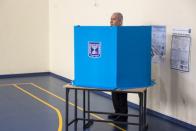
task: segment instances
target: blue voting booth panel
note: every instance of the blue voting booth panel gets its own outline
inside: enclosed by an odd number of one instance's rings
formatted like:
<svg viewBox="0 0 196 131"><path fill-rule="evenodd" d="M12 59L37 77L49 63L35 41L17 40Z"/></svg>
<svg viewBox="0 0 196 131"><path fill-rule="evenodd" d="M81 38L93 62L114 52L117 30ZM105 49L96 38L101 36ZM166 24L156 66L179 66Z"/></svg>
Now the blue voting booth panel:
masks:
<svg viewBox="0 0 196 131"><path fill-rule="evenodd" d="M118 32L117 39L118 37L117 52L118 52L117 59L118 60L117 65L117 87L122 88L142 87L146 87L150 85L151 85L151 26L142 26L136 27L138 26L134 26L130 27L129 26L125 27L118 27Z"/></svg>
<svg viewBox="0 0 196 131"><path fill-rule="evenodd" d="M117 59L117 45L116 36L117 28L107 27L92 27L80 26L76 26L74 30L74 54L75 76L74 85L80 86L97 87L111 88L116 87L116 79ZM92 54L94 53L90 50L95 47L96 49L96 45L98 50L97 54Z"/></svg>
<svg viewBox="0 0 196 131"><path fill-rule="evenodd" d="M75 72L73 84L77 86L92 87L107 89L122 89L142 87L146 87L151 85L151 26L122 26L118 27L112 26L74 26L74 66Z"/></svg>

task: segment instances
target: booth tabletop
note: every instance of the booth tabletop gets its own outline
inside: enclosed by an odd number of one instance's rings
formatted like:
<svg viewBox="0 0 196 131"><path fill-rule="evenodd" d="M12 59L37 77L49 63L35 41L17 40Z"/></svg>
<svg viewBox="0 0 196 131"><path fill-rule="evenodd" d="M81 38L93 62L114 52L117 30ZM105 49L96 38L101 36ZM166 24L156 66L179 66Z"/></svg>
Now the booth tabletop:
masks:
<svg viewBox="0 0 196 131"><path fill-rule="evenodd" d="M141 91L141 93L147 90L147 87L137 88L132 88L121 90L123 89L117 90L119 89L110 90L112 89L104 89L100 88L88 87L75 86L70 84L68 84L64 85L65 88L70 89L84 90L97 91L104 91L108 92L106 91L113 92L119 92L120 94L120 92L135 93L140 93Z"/></svg>

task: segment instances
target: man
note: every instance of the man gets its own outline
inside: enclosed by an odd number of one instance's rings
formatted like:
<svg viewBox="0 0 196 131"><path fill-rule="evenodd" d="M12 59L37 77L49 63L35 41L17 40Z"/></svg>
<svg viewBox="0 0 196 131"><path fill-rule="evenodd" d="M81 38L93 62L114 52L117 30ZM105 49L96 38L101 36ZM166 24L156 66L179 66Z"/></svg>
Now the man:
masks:
<svg viewBox="0 0 196 131"><path fill-rule="evenodd" d="M112 26L122 26L123 22L123 15L121 13L117 12L113 13L111 17L110 24Z"/></svg>
<svg viewBox="0 0 196 131"><path fill-rule="evenodd" d="M128 113L127 95L127 93L118 93L112 92L112 99L115 112L115 113L119 113L126 114ZM121 26L123 23L123 15L121 13L117 12L116 12L112 14L110 24L112 26ZM126 116L113 115L109 115L108 117L109 119L113 119L115 121L119 121L126 122L128 117Z"/></svg>

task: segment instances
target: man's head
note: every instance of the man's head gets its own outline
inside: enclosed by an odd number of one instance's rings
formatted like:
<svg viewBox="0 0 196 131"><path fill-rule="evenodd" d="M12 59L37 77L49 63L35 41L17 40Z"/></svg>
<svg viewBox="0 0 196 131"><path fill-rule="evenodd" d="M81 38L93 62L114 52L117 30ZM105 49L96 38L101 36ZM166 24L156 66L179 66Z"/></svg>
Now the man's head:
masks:
<svg viewBox="0 0 196 131"><path fill-rule="evenodd" d="M123 22L123 16L120 12L116 12L112 14L110 24L112 26L121 26Z"/></svg>

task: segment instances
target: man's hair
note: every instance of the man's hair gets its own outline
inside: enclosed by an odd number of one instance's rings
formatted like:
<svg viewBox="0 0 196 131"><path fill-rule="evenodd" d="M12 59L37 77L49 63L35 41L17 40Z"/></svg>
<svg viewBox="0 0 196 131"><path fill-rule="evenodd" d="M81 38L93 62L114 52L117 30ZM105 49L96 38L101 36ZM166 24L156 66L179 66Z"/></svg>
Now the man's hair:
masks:
<svg viewBox="0 0 196 131"><path fill-rule="evenodd" d="M118 12L114 12L113 15L116 15L120 21L123 21L123 17L122 13Z"/></svg>

